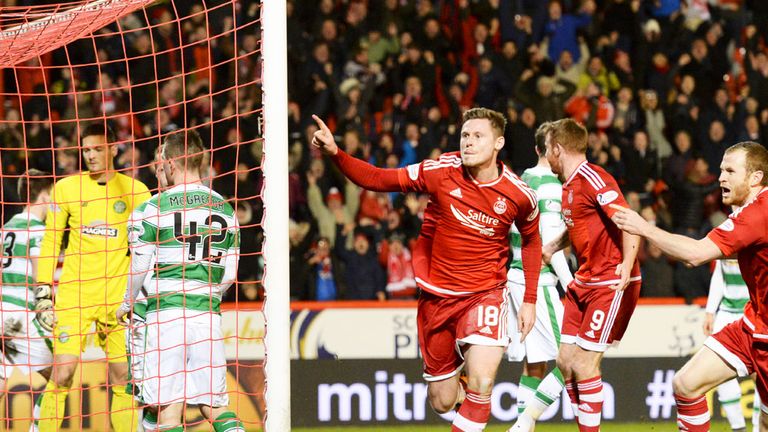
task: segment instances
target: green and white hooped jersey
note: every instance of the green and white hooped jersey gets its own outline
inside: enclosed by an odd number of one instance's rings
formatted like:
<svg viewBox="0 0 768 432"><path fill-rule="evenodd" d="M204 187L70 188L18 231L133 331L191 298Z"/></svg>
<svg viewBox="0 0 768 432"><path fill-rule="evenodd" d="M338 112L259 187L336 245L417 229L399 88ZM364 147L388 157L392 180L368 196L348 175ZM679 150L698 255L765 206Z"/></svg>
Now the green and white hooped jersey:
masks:
<svg viewBox="0 0 768 432"><path fill-rule="evenodd" d="M562 196L562 184L554 173L548 168L536 166L525 170L521 177L536 193L540 215L540 232L542 236L542 241L545 245L549 239L564 230L564 225L561 214ZM513 258L508 273L508 280L515 283L524 284L524 278L521 248L521 236L516 226L513 225L510 232L510 246ZM546 266L541 269L539 280L539 286L552 286L557 284L557 277L551 266Z"/></svg>
<svg viewBox="0 0 768 432"><path fill-rule="evenodd" d="M734 259L722 259L720 262L724 283L723 290L723 296L718 310L734 313L743 313L745 306L749 299L749 294L747 286L741 275L738 261Z"/></svg>
<svg viewBox="0 0 768 432"><path fill-rule="evenodd" d="M13 216L0 230L0 237L3 243L2 260L2 301L12 303L31 309L34 305L27 305L28 301L34 299L30 286L35 282L31 258L39 256L40 252L40 247L45 230L45 222L26 211Z"/></svg>
<svg viewBox="0 0 768 432"><path fill-rule="evenodd" d="M227 267L234 270L238 258L239 240L239 231L234 210L220 195L206 186L185 184L177 186L155 195L137 208L129 221L128 230L132 253L153 254L155 263L151 270L152 274L144 286L147 292L147 313L177 310L209 311L213 313L220 313L221 287Z"/></svg>

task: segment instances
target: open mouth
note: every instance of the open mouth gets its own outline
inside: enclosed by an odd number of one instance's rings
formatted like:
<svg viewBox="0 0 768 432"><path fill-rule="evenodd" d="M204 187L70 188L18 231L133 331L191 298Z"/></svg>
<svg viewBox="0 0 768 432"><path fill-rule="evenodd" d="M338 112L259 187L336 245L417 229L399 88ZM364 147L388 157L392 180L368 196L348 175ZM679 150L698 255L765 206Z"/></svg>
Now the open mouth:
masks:
<svg viewBox="0 0 768 432"><path fill-rule="evenodd" d="M723 196L729 195L731 191L731 189L730 188L721 186L721 191Z"/></svg>

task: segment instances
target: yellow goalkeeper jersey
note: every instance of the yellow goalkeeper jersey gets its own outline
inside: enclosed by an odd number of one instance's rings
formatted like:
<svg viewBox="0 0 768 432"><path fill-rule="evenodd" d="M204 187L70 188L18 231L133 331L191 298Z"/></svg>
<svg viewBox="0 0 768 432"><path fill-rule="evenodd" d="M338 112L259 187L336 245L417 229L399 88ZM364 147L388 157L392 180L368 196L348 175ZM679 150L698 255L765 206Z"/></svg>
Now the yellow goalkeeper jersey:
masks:
<svg viewBox="0 0 768 432"><path fill-rule="evenodd" d="M118 172L105 184L100 184L89 177L88 171L59 180L54 184L52 203L46 219L46 231L43 237L38 265L37 282L52 283L64 235L68 233L64 262L57 292L57 304L63 301L83 306L87 303L95 305L120 301L125 291L130 261L128 249L127 226L128 221L133 209L151 197L147 187L141 182Z"/></svg>

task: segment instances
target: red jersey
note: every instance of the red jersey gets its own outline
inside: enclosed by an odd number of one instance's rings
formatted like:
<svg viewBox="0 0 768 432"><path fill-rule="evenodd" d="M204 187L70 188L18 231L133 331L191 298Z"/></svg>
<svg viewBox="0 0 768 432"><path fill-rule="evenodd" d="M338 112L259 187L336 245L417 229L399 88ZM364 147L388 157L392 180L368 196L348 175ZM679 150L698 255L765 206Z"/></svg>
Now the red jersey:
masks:
<svg viewBox="0 0 768 432"><path fill-rule="evenodd" d="M382 170L352 158L340 151L334 160L348 177L364 188L383 191L390 190L424 192L430 194L430 202L425 217L425 223L413 253L413 264L417 283L422 289L441 297L461 296L504 287L506 282L506 267L509 251L508 233L512 224L516 223L524 238L524 243L535 247L541 244L538 229L538 209L535 193L507 167L500 163L501 176L491 182L479 183L463 167L459 152L446 153L437 160L428 160L396 170ZM532 283L532 290L526 290L526 302L534 302L541 257L530 254L526 268L526 288Z"/></svg>
<svg viewBox="0 0 768 432"><path fill-rule="evenodd" d="M574 277L574 282L584 287L594 287L607 286L620 282L615 272L618 265L623 261L622 244L623 232L610 220L615 212L609 205L616 204L625 207L629 207L614 178L600 167L583 161L563 186L562 195L562 212L564 221L568 231L573 250L578 260L579 267ZM636 259L631 274L630 282L640 280L640 269Z"/></svg>
<svg viewBox="0 0 768 432"><path fill-rule="evenodd" d="M725 257L737 255L742 276L749 290L750 299L745 307L744 316L745 323L753 330L753 338L768 342L768 293L768 224L765 217L768 212L768 188L763 188L755 198L735 211L720 225L708 233L707 237L714 242Z"/></svg>

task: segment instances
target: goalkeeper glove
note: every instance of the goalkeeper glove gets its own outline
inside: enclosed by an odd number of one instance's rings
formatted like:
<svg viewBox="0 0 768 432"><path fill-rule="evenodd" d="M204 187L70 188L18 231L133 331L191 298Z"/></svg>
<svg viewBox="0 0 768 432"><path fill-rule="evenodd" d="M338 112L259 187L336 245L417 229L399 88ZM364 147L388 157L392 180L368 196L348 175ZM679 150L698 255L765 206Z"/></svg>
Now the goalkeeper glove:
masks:
<svg viewBox="0 0 768 432"><path fill-rule="evenodd" d="M18 354L18 348L14 342L18 338L23 337L22 331L23 327L22 322L16 319L10 318L2 323L3 329L3 333L0 337L0 355L4 356L9 364L14 362L13 356Z"/></svg>
<svg viewBox="0 0 768 432"><path fill-rule="evenodd" d="M36 318L41 327L48 332L52 332L54 326L55 320L52 300L44 298L37 301L35 308Z"/></svg>
<svg viewBox="0 0 768 432"><path fill-rule="evenodd" d="M33 293L35 297L35 300L48 299L52 299L52 287L48 284L39 284L33 288Z"/></svg>

